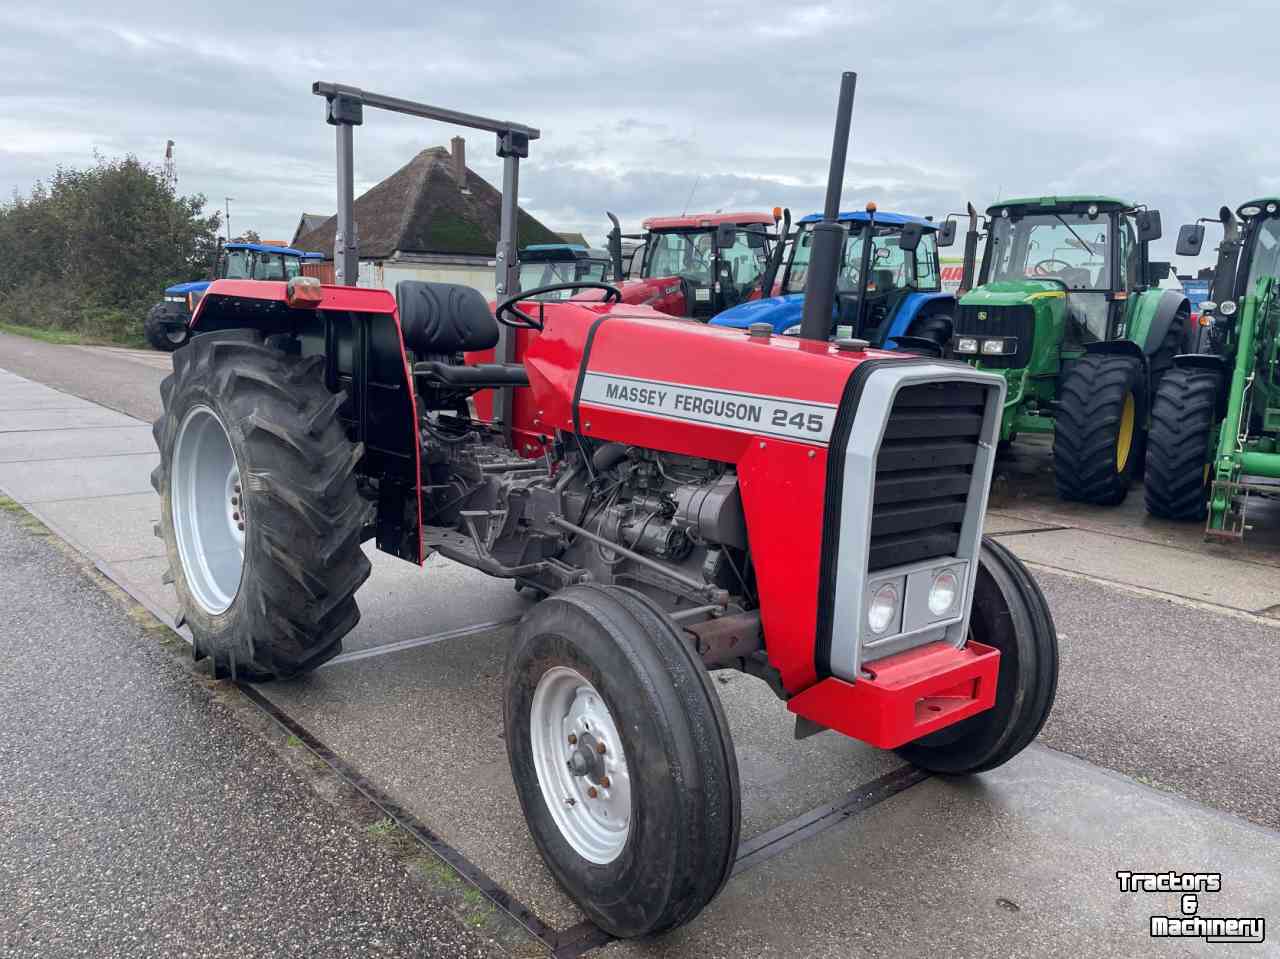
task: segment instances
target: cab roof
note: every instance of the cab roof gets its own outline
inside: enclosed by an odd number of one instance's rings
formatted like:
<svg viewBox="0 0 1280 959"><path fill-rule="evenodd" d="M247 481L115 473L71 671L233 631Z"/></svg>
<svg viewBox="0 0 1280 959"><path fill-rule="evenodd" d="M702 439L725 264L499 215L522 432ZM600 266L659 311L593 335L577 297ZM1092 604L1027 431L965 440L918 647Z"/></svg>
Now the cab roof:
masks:
<svg viewBox="0 0 1280 959"><path fill-rule="evenodd" d="M730 212L728 213L703 213L666 217L653 217L643 221L642 226L645 231L680 229L693 229L715 227L722 223L729 223L739 226L756 225L772 225L776 222L771 212Z"/></svg>
<svg viewBox="0 0 1280 959"><path fill-rule="evenodd" d="M224 244L224 249L231 250L247 250L264 253L276 253L311 260L321 260L325 258L324 253L314 252L307 252L289 247L258 243L246 242L229 242Z"/></svg>
<svg viewBox="0 0 1280 959"><path fill-rule="evenodd" d="M916 223L922 226L926 231L937 231L938 224L925 218L916 216L882 211L876 211L875 216L875 223L880 224L901 226L907 223ZM848 222L867 223L871 215L865 211L843 211L838 214L838 222ZM802 224L822 221L823 216L819 213L814 213L801 218L798 222Z"/></svg>
<svg viewBox="0 0 1280 959"><path fill-rule="evenodd" d="M1023 212L1040 207L1044 208L1065 207L1094 204L1107 209L1132 209L1136 204L1118 198L1100 195L1063 195L1020 198L1013 198L991 205L986 211L988 215L998 215L1001 210L1014 207L1021 208Z"/></svg>
<svg viewBox="0 0 1280 959"><path fill-rule="evenodd" d="M582 259L595 259L606 260L610 257L607 251L598 249L592 249L580 244L531 244L520 250L519 256L522 261L531 262L564 261Z"/></svg>
<svg viewBox="0 0 1280 959"><path fill-rule="evenodd" d="M1270 196L1272 197L1263 197L1249 201L1240 205L1237 209L1237 216L1244 218L1243 210L1248 207L1257 207L1265 209L1268 204L1275 204L1280 208L1280 197Z"/></svg>

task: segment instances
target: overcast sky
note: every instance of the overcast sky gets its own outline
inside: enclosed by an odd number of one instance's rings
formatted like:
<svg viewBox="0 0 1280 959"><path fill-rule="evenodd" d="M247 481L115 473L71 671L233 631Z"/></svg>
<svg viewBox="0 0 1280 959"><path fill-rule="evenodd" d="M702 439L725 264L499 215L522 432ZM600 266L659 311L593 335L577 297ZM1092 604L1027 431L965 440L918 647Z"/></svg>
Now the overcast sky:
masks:
<svg viewBox="0 0 1280 959"><path fill-rule="evenodd" d="M1280 189L1280 127L1272 122L1280 95L1274 3L892 2L753 4L743 2L646 0L645 4L440 2L158 3L76 0L36 4L7 0L0 13L0 196L25 191L57 165L88 165L95 151L161 162L166 139L175 139L179 188L220 206L231 195L232 227L288 240L301 212L333 213L334 139L310 82L328 80L540 127L542 134L522 168L521 201L549 226L602 240L610 208L631 228L651 214L695 210L789 206L799 215L821 207L839 71L856 70L860 76L842 205L937 215L1015 195L1090 192L1120 195L1162 210L1167 255L1180 222ZM356 136L357 191L370 187L427 146L447 144L453 129L369 110ZM490 134L468 132L468 164L496 184L501 177Z"/></svg>

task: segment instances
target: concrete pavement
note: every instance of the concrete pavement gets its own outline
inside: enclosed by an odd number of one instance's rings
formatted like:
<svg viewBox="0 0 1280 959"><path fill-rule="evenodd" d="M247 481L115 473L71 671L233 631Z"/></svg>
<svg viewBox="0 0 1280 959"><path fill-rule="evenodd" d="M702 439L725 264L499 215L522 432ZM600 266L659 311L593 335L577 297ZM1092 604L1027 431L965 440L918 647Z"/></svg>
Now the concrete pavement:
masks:
<svg viewBox="0 0 1280 959"><path fill-rule="evenodd" d="M1146 903L1124 899L1113 886L1115 868L1222 869L1225 905L1255 908L1231 876L1278 902L1276 832L1247 824L1280 827L1279 727L1273 710L1279 621L1271 607L1280 557L1264 536L1236 552L1202 545L1186 528L1079 512L1036 492L1044 480L1041 462L1017 497L999 497L988 527L1031 563L1052 605L1062 639L1063 667L1057 707L1039 745L1007 767L964 784L928 781L845 820L836 816L825 833L741 874L695 925L655 946L611 945L609 951L752 955L907 954L909 944L961 954L1146 954L1152 945L1141 929ZM508 620L526 608L509 586L439 560L425 572L375 553L375 575L359 596L365 618L346 646L356 654L295 683L260 687L263 693L553 925L564 928L580 918L544 871L516 809L500 735L498 688L507 631L502 625L458 637L457 627ZM150 531L155 495L133 491L131 474L147 458L128 426L74 427L78 406L53 430L38 418L62 401L0 373L0 417L13 400L13 423L33 427L0 434L0 486L45 518L132 593L163 616L173 597L158 581L164 562ZM829 734L794 743L784 709L760 683L725 673L717 683L735 734L744 786L744 840L778 828L899 766L895 758ZM151 356L111 359L139 377L164 375ZM940 884L956 896L925 895L932 919L911 903L910 892ZM1031 909L1011 889L1034 883L1044 877ZM1218 834L1241 837L1217 848L1193 837ZM834 888L842 891L825 915L814 912ZM1020 865L1029 856L1046 859L1038 873ZM1141 499L1131 496L1122 511L1141 511ZM47 366L72 362L56 356L38 360Z"/></svg>

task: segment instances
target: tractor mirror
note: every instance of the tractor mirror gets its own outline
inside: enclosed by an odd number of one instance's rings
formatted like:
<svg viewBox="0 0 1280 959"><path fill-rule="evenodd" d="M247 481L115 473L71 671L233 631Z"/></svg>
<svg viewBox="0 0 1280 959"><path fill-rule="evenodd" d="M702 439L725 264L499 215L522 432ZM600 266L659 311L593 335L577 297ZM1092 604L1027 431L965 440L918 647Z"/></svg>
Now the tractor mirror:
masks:
<svg viewBox="0 0 1280 959"><path fill-rule="evenodd" d="M745 230L748 247L752 249L761 249L765 248L766 238L765 234L762 229L759 230Z"/></svg>
<svg viewBox="0 0 1280 959"><path fill-rule="evenodd" d="M910 252L914 252L917 248L923 235L923 228L921 224L912 222L908 222L903 225L898 245L900 249Z"/></svg>
<svg viewBox="0 0 1280 959"><path fill-rule="evenodd" d="M1162 236L1162 230L1160 214L1158 210L1143 210L1136 213L1137 238L1138 242L1145 243L1157 240Z"/></svg>
<svg viewBox="0 0 1280 959"><path fill-rule="evenodd" d="M736 242L737 229L733 223L722 223L717 226L715 237L715 242L716 248L722 250L732 248Z"/></svg>
<svg viewBox="0 0 1280 959"><path fill-rule="evenodd" d="M1171 263L1167 261L1152 261L1148 263L1147 274L1147 285L1150 287L1157 287L1164 280L1168 278L1171 272Z"/></svg>
<svg viewBox="0 0 1280 959"><path fill-rule="evenodd" d="M955 241L957 229L957 225L955 220L947 219L941 225L938 231L937 240L937 246L941 248L953 245Z"/></svg>
<svg viewBox="0 0 1280 959"><path fill-rule="evenodd" d="M1188 224L1182 226L1179 231L1176 247L1177 256L1189 257L1198 256L1202 248L1205 234L1205 227L1201 224Z"/></svg>

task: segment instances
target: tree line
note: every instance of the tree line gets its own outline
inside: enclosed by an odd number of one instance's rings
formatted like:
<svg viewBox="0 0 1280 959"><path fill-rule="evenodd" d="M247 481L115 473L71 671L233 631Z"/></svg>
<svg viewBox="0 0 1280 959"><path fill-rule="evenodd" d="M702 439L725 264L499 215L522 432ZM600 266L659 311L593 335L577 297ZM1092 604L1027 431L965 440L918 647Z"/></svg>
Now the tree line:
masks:
<svg viewBox="0 0 1280 959"><path fill-rule="evenodd" d="M180 196L160 169L130 156L108 159L97 155L94 165L85 169L59 167L47 181L38 181L26 197L15 192L11 201L0 205L0 322L71 332L122 342L141 340L144 314L170 284L206 277L217 251L220 213L206 213L204 195Z"/></svg>

